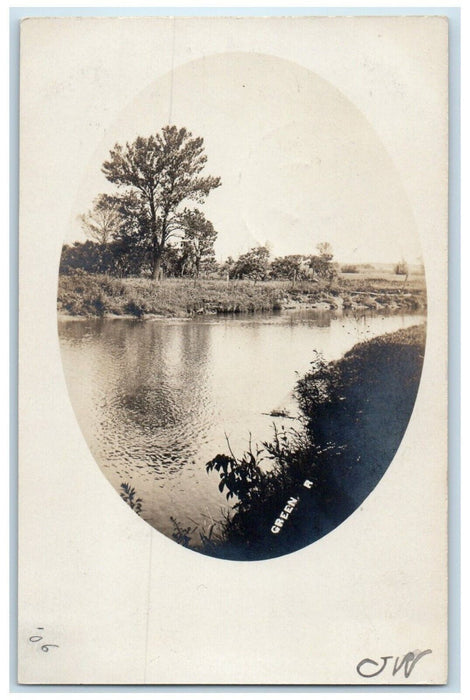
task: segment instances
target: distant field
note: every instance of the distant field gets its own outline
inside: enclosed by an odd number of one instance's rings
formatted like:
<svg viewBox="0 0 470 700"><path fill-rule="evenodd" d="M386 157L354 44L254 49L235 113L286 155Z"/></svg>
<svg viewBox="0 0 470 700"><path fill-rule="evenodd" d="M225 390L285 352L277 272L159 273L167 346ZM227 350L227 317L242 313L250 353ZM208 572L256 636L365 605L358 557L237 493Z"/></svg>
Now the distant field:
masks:
<svg viewBox="0 0 470 700"><path fill-rule="evenodd" d="M350 280L361 280L380 279L389 282L403 284L406 278L405 275L397 275L392 272L384 271L373 269L371 270L361 270L357 272L350 273L348 272L339 272L339 278ZM408 275L407 285L425 286L425 274L417 272L413 272Z"/></svg>

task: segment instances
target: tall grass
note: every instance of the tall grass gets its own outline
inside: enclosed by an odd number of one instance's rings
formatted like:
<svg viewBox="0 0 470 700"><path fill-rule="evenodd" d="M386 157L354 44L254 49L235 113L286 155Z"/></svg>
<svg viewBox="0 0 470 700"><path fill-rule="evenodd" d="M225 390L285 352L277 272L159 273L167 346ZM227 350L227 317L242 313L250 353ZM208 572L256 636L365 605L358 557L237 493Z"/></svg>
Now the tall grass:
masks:
<svg viewBox="0 0 470 700"><path fill-rule="evenodd" d="M182 317L202 314L245 313L278 310L285 307L322 305L332 309L339 308L403 308L412 309L426 306L426 299L423 278L412 281L404 288L403 282L360 278L355 280L339 278L331 282L323 281L302 281L294 283L284 280L273 280L255 283L247 280L234 280L226 281L214 279L195 280L181 279L168 279L159 283L143 278L117 278L105 275L78 274L59 276L58 297L58 312L75 316L129 315L139 318L149 315L168 317Z"/></svg>
<svg viewBox="0 0 470 700"><path fill-rule="evenodd" d="M277 310L281 308L281 289L276 285L267 285L255 284L250 281L230 281L210 280L198 281L179 279L165 280L157 284L153 281L141 278L125 278L119 279L103 275L80 275L60 276L58 294L58 311L80 316L112 314L142 316L151 314L170 317L214 313L239 313Z"/></svg>

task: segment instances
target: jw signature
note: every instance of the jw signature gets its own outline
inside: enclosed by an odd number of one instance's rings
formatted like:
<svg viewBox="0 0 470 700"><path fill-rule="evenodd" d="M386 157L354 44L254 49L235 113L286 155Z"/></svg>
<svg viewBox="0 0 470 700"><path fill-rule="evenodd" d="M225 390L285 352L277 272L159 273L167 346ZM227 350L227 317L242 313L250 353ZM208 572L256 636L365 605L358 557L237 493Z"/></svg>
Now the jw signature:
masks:
<svg viewBox="0 0 470 700"><path fill-rule="evenodd" d="M43 652L48 653L50 648L54 647L59 648L59 645L55 644L47 643L43 643L40 647ZM33 635L29 637L29 642L36 644L42 641L43 640L43 636L39 635ZM42 627L38 627L37 630L42 631L45 629Z"/></svg>
<svg viewBox="0 0 470 700"><path fill-rule="evenodd" d="M382 660L382 664L370 658L365 658L360 661L356 668L358 674L365 678L370 678L378 676L384 671L388 664L389 660L394 658L395 660L392 670L393 677L403 668L405 679L409 677L417 663L421 659L426 655L432 653L431 648L424 651L410 651L402 657L384 656L378 657Z"/></svg>

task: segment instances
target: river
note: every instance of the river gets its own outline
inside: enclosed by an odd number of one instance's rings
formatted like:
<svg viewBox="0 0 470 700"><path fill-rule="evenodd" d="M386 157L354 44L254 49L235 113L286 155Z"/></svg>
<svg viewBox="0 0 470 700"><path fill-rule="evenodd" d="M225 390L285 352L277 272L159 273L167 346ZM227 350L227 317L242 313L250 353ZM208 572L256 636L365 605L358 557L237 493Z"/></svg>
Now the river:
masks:
<svg viewBox="0 0 470 700"><path fill-rule="evenodd" d="M295 417L297 409L292 393L297 377L307 371L315 349L329 360L338 358L358 342L422 322L425 316L414 314L364 314L357 316L331 312L305 310L246 316L213 316L182 320L76 319L60 320L58 328L65 375L72 404L90 450L109 482L121 493L123 483L129 484L141 500L141 516L162 533L172 537L176 527L208 529L231 505L218 490L218 474L206 474L205 463L219 452L228 452L227 439L235 455L248 447L250 436L253 446L273 436L272 424L292 426L296 421L269 416L270 411L283 409Z"/></svg>

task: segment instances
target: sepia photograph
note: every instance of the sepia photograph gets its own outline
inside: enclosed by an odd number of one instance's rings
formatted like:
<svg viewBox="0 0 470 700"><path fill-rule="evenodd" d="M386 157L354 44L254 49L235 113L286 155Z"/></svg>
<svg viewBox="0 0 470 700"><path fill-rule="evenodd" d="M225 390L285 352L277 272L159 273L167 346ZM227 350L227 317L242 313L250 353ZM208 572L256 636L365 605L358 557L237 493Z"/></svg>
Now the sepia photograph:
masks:
<svg viewBox="0 0 470 700"><path fill-rule="evenodd" d="M446 521L447 19L435 17L250 17L44 18L23 20L21 68L20 311L20 683L443 683L446 675ZM230 642L219 639L227 614L240 611ZM301 630L285 649L274 645L289 624ZM53 606L66 590L74 593L69 614ZM34 571L57 575L48 594ZM31 639L47 639L48 665ZM203 665L200 656L213 653L213 663ZM35 553L36 532L44 538Z"/></svg>
<svg viewBox="0 0 470 700"><path fill-rule="evenodd" d="M418 389L425 347L426 295L425 272L412 211L392 161L363 115L328 83L279 58L233 55L195 61L159 81L128 107L106 135L98 152L109 151L88 168L69 232L61 254L58 289L59 333L64 369L72 404L92 454L110 483L134 512L177 543L207 555L233 559L264 559L292 552L327 534L360 506L388 468L406 430Z"/></svg>

